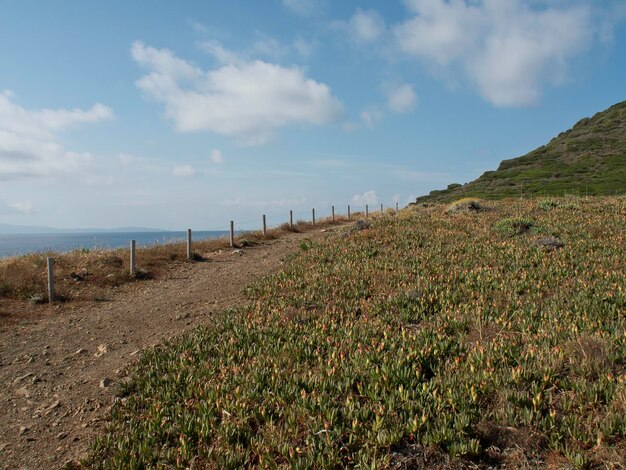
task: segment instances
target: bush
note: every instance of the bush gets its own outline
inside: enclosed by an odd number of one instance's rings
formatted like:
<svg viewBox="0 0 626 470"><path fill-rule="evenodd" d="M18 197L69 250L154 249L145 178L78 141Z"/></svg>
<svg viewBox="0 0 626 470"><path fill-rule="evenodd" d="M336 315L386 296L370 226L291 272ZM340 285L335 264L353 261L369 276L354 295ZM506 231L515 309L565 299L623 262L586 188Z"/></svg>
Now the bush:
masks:
<svg viewBox="0 0 626 470"><path fill-rule="evenodd" d="M475 198L464 198L451 203L446 209L446 213L471 212L478 212L484 210L484 208L481 203L479 199Z"/></svg>
<svg viewBox="0 0 626 470"><path fill-rule="evenodd" d="M517 217L512 218L506 218L499 221L495 224L494 229L498 232L504 235L511 237L529 232L535 227L534 221L525 218Z"/></svg>

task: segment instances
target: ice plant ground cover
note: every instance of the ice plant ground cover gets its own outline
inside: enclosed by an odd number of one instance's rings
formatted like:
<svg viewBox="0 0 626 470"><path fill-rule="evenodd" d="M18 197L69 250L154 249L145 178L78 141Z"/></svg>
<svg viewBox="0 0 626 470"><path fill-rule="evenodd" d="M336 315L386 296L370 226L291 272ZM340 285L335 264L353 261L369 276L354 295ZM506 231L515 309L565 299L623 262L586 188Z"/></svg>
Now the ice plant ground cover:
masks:
<svg viewBox="0 0 626 470"><path fill-rule="evenodd" d="M458 468L468 465L555 466L624 465L626 454L626 198L592 198L488 202L480 212L446 213L444 206L414 207L373 220L370 227L327 242L303 245L301 252L290 259L283 271L247 288L250 305L215 316L214 323L147 352L134 368L132 381L120 389L108 431L95 442L88 465L100 468L138 468L164 466L207 468L263 467L326 468L353 466L372 468L431 466ZM533 230L501 230L517 220L529 221ZM556 238L561 244L535 244L540 237Z"/></svg>

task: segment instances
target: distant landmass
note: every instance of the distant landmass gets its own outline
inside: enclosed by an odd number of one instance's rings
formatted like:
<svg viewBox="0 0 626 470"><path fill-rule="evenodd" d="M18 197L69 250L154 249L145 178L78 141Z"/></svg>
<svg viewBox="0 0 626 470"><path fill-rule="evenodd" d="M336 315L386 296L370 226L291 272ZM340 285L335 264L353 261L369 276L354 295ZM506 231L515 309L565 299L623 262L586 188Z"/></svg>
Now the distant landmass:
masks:
<svg viewBox="0 0 626 470"><path fill-rule="evenodd" d="M476 180L465 184L450 184L447 189L431 191L429 195L418 197L415 202L445 202L465 197L477 197L489 199L497 199L508 197L575 194L582 195L603 195L626 194L626 100L588 118L581 119L569 130L560 134L548 143L520 157L502 161L497 170L486 172Z"/></svg>
<svg viewBox="0 0 626 470"><path fill-rule="evenodd" d="M110 229L90 228L67 229L38 226L24 226L18 225L0 224L0 234L8 234L12 235L17 234L49 234L72 233L128 233L151 232L167 232L167 230L141 227L123 227Z"/></svg>

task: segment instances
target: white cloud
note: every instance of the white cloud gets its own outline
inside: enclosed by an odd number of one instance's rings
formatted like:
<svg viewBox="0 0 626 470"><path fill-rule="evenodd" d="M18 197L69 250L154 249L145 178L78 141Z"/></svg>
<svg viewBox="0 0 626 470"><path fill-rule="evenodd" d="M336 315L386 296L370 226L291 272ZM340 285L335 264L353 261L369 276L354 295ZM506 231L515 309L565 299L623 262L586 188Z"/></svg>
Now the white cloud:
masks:
<svg viewBox="0 0 626 470"><path fill-rule="evenodd" d="M257 207L297 207L302 205L306 202L306 198L296 199L291 199L287 198L274 200L262 200L243 198L235 198L237 199L224 200L221 205L230 206Z"/></svg>
<svg viewBox="0 0 626 470"><path fill-rule="evenodd" d="M300 37L295 39L293 43L293 47L295 50L301 57L306 58L310 57L315 51L317 45L315 41L308 41Z"/></svg>
<svg viewBox="0 0 626 470"><path fill-rule="evenodd" d="M11 209L17 212L24 214L32 214L37 212L37 208L32 202L28 201L24 201L22 202L8 203L7 206Z"/></svg>
<svg viewBox="0 0 626 470"><path fill-rule="evenodd" d="M350 31L359 42L369 43L374 42L380 38L384 33L386 28L384 20L380 14L373 10L365 10L357 9L356 13L351 17L348 23L349 29Z"/></svg>
<svg viewBox="0 0 626 470"><path fill-rule="evenodd" d="M417 97L411 85L409 84L403 84L395 87L389 87L387 90L387 98L388 96L387 105L393 111L399 113L403 113L411 111L417 106Z"/></svg>
<svg viewBox="0 0 626 470"><path fill-rule="evenodd" d="M369 190L362 194L358 194L354 195L352 199L352 203L358 206L363 206L367 204L372 205L378 203L378 198L376 192L373 190Z"/></svg>
<svg viewBox="0 0 626 470"><path fill-rule="evenodd" d="M303 15L311 15L317 12L321 7L320 0L282 0L282 4L287 8L298 14Z"/></svg>
<svg viewBox="0 0 626 470"><path fill-rule="evenodd" d="M590 9L587 5L572 4L532 7L519 0L453 0L406 0L407 5L414 15L411 19L397 26L394 31L398 47L407 54L425 61L436 68L453 73L461 71L485 99L498 106L525 106L537 102L544 84L557 84L563 80L566 73L568 60L585 50L593 38Z"/></svg>
<svg viewBox="0 0 626 470"><path fill-rule="evenodd" d="M196 171L191 165L187 164L188 165L175 166L172 170L172 175L178 177L189 177L194 176L198 173Z"/></svg>
<svg viewBox="0 0 626 470"><path fill-rule="evenodd" d="M234 137L248 144L261 144L266 142L278 128L291 124L321 125L331 122L340 114L342 107L326 85L307 78L302 69L295 67L288 68L258 60L246 60L226 50L214 42L208 50L222 63L221 67L206 72L178 58L170 50L152 48L137 42L132 45L132 55L139 64L150 71L136 83L146 95L165 105L165 115L174 122L176 129L181 132L211 131L220 134Z"/></svg>
<svg viewBox="0 0 626 470"><path fill-rule="evenodd" d="M213 149L211 152L210 158L212 162L216 164L220 164L224 162L224 158L222 152L218 149Z"/></svg>
<svg viewBox="0 0 626 470"><path fill-rule="evenodd" d="M88 153L78 153L67 150L60 142L60 133L79 124L96 122L113 118L113 113L111 109L101 104L96 104L90 110L70 109L50 109L32 110L26 109L13 102L13 94L7 91L0 93L0 180L35 177L48 178L75 171L90 161L93 157Z"/></svg>
<svg viewBox="0 0 626 470"><path fill-rule="evenodd" d="M365 110L360 113L360 118L365 124L368 128L373 129L375 125L382 117L382 113L375 109L368 109L370 110Z"/></svg>

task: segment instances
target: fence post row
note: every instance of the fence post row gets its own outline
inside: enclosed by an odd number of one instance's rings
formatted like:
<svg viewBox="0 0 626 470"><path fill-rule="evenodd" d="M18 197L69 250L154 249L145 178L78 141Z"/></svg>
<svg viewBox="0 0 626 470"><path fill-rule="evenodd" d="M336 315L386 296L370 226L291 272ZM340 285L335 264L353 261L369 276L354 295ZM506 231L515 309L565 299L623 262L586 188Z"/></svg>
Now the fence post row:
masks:
<svg viewBox="0 0 626 470"><path fill-rule="evenodd" d="M229 236L230 246L233 247L234 247L234 221L230 221L230 238Z"/></svg>
<svg viewBox="0 0 626 470"><path fill-rule="evenodd" d="M134 277L136 274L136 240L131 240L130 245L130 275Z"/></svg>
<svg viewBox="0 0 626 470"><path fill-rule="evenodd" d="M47 261L47 266L48 288L48 295L49 303L53 303L55 299L54 273L54 259L48 256Z"/></svg>

